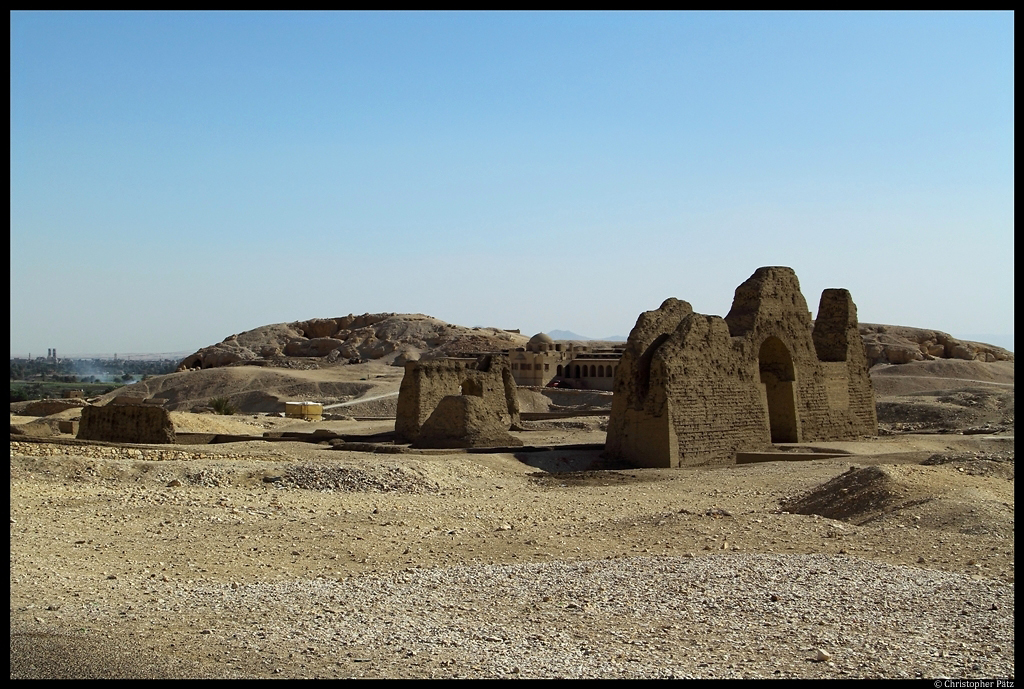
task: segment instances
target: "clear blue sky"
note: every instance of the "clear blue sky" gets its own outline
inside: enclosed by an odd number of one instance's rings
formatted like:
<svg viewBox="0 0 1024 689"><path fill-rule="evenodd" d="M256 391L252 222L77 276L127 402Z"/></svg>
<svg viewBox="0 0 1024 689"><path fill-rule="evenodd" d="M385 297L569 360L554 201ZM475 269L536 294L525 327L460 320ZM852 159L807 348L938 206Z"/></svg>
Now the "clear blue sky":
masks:
<svg viewBox="0 0 1024 689"><path fill-rule="evenodd" d="M1014 14L1004 13L11 13L11 353L187 352L264 324L371 311L422 312L457 324L521 328L526 334L560 328L598 337L628 333L638 314L675 295L701 312L726 315L735 288L760 265L788 265L796 270L811 310L825 287L850 288L862 321L917 326L1012 347L1014 324Z"/></svg>

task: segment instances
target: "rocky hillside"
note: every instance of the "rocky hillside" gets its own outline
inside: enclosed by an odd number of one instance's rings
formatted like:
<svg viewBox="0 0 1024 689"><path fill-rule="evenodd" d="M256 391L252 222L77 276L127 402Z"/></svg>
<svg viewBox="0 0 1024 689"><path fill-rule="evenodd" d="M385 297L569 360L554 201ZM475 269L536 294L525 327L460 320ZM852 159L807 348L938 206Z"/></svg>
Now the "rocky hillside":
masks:
<svg viewBox="0 0 1024 689"><path fill-rule="evenodd" d="M378 360L399 366L410 360L475 352L496 351L522 346L530 339L519 332L494 328L472 328L455 325L421 314L379 313L267 325L227 337L224 341L201 349L184 359L178 367L178 371L213 368L244 362L273 366L293 366L304 359L328 363L356 360ZM985 362L1014 361L1013 353L997 346L957 339L945 332L911 327L861 323L860 328L870 366L881 363L896 364L937 359L977 360Z"/></svg>
<svg viewBox="0 0 1024 689"><path fill-rule="evenodd" d="M993 345L956 339L947 333L939 331L901 326L860 323L859 331L864 342L870 367L882 363L897 364L938 359L953 359L988 362L1015 360L1013 352Z"/></svg>
<svg viewBox="0 0 1024 689"><path fill-rule="evenodd" d="M379 360L399 366L423 356L445 356L471 352L495 351L522 346L529 338L517 332L493 328L471 328L455 325L421 314L379 313L269 325L227 337L223 342L203 348L183 360L178 367L178 371L212 368L243 362L284 365L293 358L315 358L325 360L329 363L353 360Z"/></svg>

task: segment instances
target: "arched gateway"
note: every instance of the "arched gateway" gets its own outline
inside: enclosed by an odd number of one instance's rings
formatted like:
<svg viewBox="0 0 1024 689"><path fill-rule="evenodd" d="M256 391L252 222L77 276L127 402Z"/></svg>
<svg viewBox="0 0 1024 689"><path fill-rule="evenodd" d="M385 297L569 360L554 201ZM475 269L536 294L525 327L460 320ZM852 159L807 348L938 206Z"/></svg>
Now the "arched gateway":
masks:
<svg viewBox="0 0 1024 689"><path fill-rule="evenodd" d="M778 337L769 337L761 345L758 358L758 368L769 420L771 443L794 443L799 441L798 421L796 411L796 382L793 360L785 344Z"/></svg>
<svg viewBox="0 0 1024 689"><path fill-rule="evenodd" d="M616 378L606 446L607 456L644 467L702 466L735 462L737 452L763 452L774 443L843 440L877 434L877 417L865 350L858 329L856 308L847 289L824 289L814 320L791 267L761 267L735 291L732 307L725 318L694 313L690 304L670 297L657 309L640 315L627 341Z"/></svg>

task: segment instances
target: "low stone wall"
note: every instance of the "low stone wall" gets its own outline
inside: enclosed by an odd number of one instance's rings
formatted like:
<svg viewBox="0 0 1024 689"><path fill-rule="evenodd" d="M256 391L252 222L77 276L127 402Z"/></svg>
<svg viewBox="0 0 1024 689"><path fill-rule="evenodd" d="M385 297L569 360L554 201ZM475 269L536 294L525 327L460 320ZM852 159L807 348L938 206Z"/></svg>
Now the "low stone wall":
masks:
<svg viewBox="0 0 1024 689"><path fill-rule="evenodd" d="M51 456L74 456L109 459L121 459L145 461L177 461L230 459L245 458L249 456L235 453L185 451L174 449L132 448L96 445L68 444L12 441L10 445L10 456L46 457Z"/></svg>

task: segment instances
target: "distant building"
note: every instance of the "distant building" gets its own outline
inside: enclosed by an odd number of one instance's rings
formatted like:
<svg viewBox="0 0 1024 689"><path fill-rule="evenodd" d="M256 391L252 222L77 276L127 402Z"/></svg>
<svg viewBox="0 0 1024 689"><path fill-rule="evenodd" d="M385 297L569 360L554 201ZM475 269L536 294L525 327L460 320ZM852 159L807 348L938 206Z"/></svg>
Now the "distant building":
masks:
<svg viewBox="0 0 1024 689"><path fill-rule="evenodd" d="M555 385L580 389L613 390L614 374L625 347L594 348L571 342L567 343L555 342L550 336L539 332L524 346L508 352L512 374L517 385L542 387Z"/></svg>

